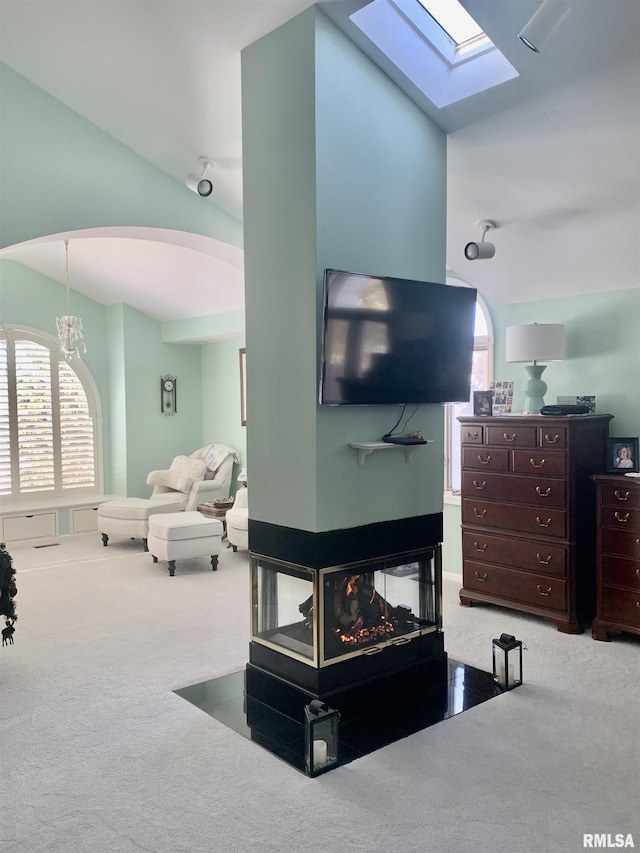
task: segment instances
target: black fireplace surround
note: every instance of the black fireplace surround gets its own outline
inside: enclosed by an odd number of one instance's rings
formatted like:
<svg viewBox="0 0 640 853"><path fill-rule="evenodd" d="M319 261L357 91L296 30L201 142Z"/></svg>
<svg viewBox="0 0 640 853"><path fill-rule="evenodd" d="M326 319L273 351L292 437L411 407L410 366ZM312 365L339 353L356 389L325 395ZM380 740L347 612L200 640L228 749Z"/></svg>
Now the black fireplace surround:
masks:
<svg viewBox="0 0 640 853"><path fill-rule="evenodd" d="M437 513L345 529L314 533L249 519L249 543L251 554L251 643L245 675L245 695L301 722L304 717L304 707L316 698L337 709L344 722L362 715L362 709L386 703L390 698L405 700L448 682L448 669L442 630L441 546L442 536L442 513Z"/></svg>

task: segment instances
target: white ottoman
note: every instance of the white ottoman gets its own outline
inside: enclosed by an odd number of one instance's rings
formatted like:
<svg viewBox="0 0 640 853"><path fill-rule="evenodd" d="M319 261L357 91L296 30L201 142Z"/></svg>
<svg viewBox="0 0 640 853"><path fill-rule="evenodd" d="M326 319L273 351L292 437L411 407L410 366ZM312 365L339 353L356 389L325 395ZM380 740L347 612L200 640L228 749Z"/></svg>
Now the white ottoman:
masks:
<svg viewBox="0 0 640 853"><path fill-rule="evenodd" d="M148 549L153 557L154 564L159 558L168 562L169 576L174 576L176 560L211 555L212 571L217 570L218 556L222 549L223 524L220 520L204 516L195 510L184 512L155 514L149 517Z"/></svg>
<svg viewBox="0 0 640 853"><path fill-rule="evenodd" d="M155 499L126 498L107 501L98 506L98 530L102 536L103 544L106 548L110 536L121 535L133 538L143 538L144 550L147 551L147 540L150 516L159 513L172 513L183 509L186 504L186 496L176 499L172 496L168 499Z"/></svg>

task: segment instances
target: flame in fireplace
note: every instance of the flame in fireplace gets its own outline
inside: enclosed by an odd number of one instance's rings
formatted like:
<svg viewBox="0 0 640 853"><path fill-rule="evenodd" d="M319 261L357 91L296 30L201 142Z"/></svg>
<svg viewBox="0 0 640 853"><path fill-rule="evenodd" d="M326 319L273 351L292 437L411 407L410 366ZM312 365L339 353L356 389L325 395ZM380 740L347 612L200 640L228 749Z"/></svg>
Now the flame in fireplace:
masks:
<svg viewBox="0 0 640 853"><path fill-rule="evenodd" d="M376 642L395 632L395 628L390 618L389 607L387 603L376 591L370 576L359 574L344 576L337 585L338 605L336 633L339 637L342 644L351 648Z"/></svg>

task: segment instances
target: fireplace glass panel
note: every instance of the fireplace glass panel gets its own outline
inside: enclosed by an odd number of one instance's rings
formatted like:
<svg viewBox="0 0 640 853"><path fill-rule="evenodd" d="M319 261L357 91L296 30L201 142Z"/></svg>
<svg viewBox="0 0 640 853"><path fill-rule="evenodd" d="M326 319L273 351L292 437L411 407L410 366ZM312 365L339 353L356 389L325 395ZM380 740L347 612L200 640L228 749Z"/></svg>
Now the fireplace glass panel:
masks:
<svg viewBox="0 0 640 853"><path fill-rule="evenodd" d="M308 600L313 601L315 571L301 567L280 563L261 557L253 557L252 562L252 595L253 637L292 656L313 662L317 659L313 633L300 607L301 603Z"/></svg>
<svg viewBox="0 0 640 853"><path fill-rule="evenodd" d="M324 661L329 662L348 653L363 652L374 646L407 642L413 637L436 628L440 625L439 608L440 593L436 586L434 568L435 552L431 551L409 560L398 558L369 566L352 567L328 573L324 569L322 584L324 616Z"/></svg>

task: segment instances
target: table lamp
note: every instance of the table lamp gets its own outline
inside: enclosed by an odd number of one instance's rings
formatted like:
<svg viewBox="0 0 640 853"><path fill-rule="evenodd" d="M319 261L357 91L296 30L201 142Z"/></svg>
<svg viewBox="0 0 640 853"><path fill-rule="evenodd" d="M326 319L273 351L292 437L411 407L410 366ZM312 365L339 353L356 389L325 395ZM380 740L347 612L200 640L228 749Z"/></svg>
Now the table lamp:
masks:
<svg viewBox="0 0 640 853"><path fill-rule="evenodd" d="M524 366L530 377L524 385L525 400L523 407L523 414L538 414L544 405L544 395L547 390L547 384L540 378L547 365L537 363L541 361L565 360L565 327L560 324L535 324L512 326L506 328L506 362L533 362Z"/></svg>

